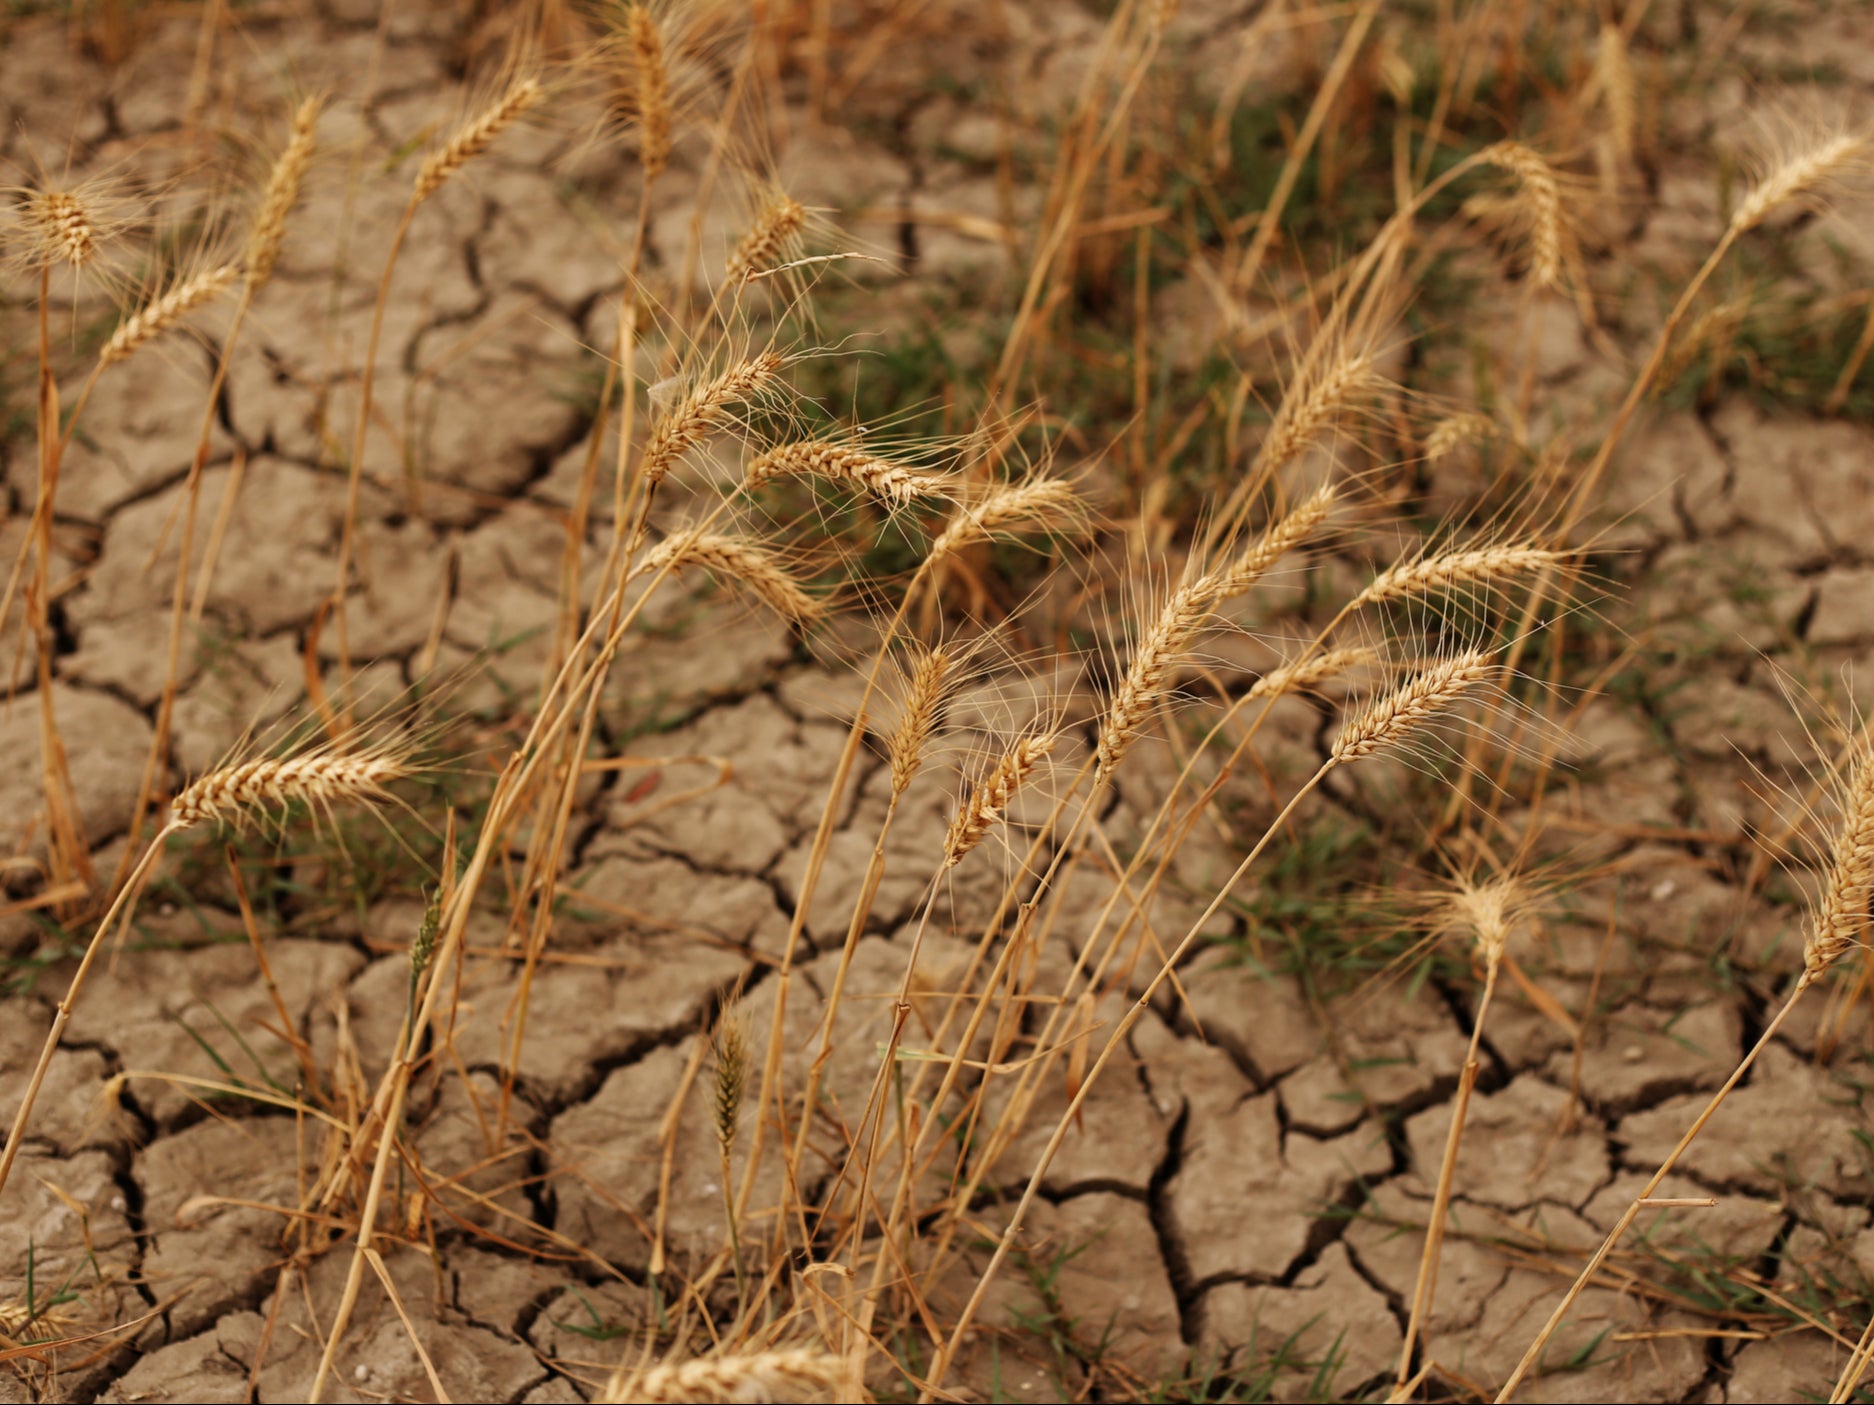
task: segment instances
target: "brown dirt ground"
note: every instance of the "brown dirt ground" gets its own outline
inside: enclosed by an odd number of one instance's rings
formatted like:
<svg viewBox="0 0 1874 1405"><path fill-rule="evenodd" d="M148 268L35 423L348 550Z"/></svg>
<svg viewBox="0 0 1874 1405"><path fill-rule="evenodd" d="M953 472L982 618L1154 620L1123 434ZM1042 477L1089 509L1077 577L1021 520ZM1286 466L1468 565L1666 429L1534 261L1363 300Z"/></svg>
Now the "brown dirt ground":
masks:
<svg viewBox="0 0 1874 1405"><path fill-rule="evenodd" d="M1868 705L1874 598L1874 433L1865 424L1766 409L1742 393L1651 416L1617 461L1600 521L1622 588L1600 611L1639 646L1638 684L1584 702L1552 808L1578 828L1581 859L1611 865L1549 914L1523 962L1531 980L1586 1022L1580 1042L1512 986L1493 1015L1428 1351L1485 1390L1509 1370L1568 1274L1747 1045L1793 968L1798 912L1758 843L1788 806L1757 779L1815 759L1779 669L1837 703ZM694 612L681 600L625 663L618 714L651 700L674 725L634 740L637 755L728 759L733 780L692 804L648 814L628 775L589 796L570 882L583 901L535 992L510 1144L489 1144L509 970L498 955L468 962L454 1040L467 1070L413 1111L424 1155L482 1194L388 1264L454 1399L583 1399L650 1311L642 1223L659 1122L713 1005L782 935L820 784L841 737L842 684L763 617ZM1191 1361L1334 1360L1315 1393L1359 1393L1394 1361L1476 988L1460 978L1318 1002L1294 976L1255 974L1218 946L1134 1038L1135 1069L1105 1085L1054 1167L1025 1245L1037 1266L1072 1250L1051 1282L1060 1318L1146 1380L1185 1377ZM155 894L121 958L90 987L57 1060L0 1228L0 1314L53 1283L82 1290L48 1320L70 1332L124 1331L0 1373L0 1401L300 1399L346 1256L330 1253L278 1290L282 1204L297 1204L302 1130L141 1076L108 1112L97 1095L122 1072L217 1075L207 1049L284 1074L291 1064L215 861L199 863L200 890ZM394 481L369 491L353 648L401 684L439 626L445 664L551 622L559 524L584 413L564 395L616 265L578 220L534 217L556 194L540 165L575 139L549 130L505 142L416 229L400 267L384 350L385 462L411 452L434 489L411 515ZM1719 1204L1660 1215L1639 1258L1673 1293L1590 1291L1527 1400L1777 1401L1828 1389L1860 1324L1835 1308L1874 1276L1869 1107L1859 1045L1817 1063L1821 1002L1773 1047L1668 1188ZM360 268L334 291L321 250L343 219L341 180L314 189L228 389L203 490L209 512L244 471L177 721L181 767L195 772L295 690L301 649L329 577L344 480L321 468L320 414L347 425L346 385L322 401L323 367L356 352L372 287ZM55 701L100 869L116 861L164 670L164 580L207 361L182 341L107 380L67 461L57 540L78 575L63 600ZM1005 8L1007 43L929 41L893 100L866 85L830 131L796 113L776 144L784 183L903 258L873 278L883 306L1007 267L983 222L1022 216L991 170L998 134L952 92L1013 74L1037 132L1086 64L1101 23L1076 4ZM1647 64L1708 63L1695 100L1664 110L1656 167L1630 189L1596 277L1645 268L1681 278L1717 232L1726 170L1752 106L1784 90L1860 118L1874 105L1874 29L1850 8L1792 5L1714 36L1733 6L1656 4L1635 41ZM452 112L456 21L428 5L397 6L374 103L361 113L350 93L370 55L377 0L247 5L215 97L231 122L293 80L333 88L325 137L385 152ZM197 24L159 10L120 67L73 47L62 19L5 20L3 153L69 151L77 171L176 151ZM327 876L268 951L291 1015L314 1048L381 1060L401 1014L413 897L356 909ZM1592 338L1568 303L1539 309L1535 398L1546 421L1604 418L1656 316L1639 287ZM1085 1367L1010 1324L1038 1306L1030 1279L1007 1274L965 1375L981 1390L1027 1400L1083 1388ZM406 1335L374 1286L341 1356L345 1399L429 1398ZM1798 278L1825 294L1865 290L1874 242L1866 220L1831 216L1786 227ZM712 1249L721 1228L701 1089L680 1144L669 1236L675 1253ZM29 854L39 789L37 715L20 702L0 715L0 846ZM0 1012L0 1115L9 1116L70 964L57 961ZM1201 84L1256 5L1186 0L1173 51ZM835 850L827 911L808 931L827 950L869 847L870 786ZM853 988L887 989L916 884L885 891ZM549 1226L594 1258L531 1259L474 1231L519 1222ZM1793 1306L1724 1336L1713 1295L1746 1280ZM15 544L34 475L29 429L0 445ZM469 690L530 689L538 659L525 641L499 657ZM404 196L368 183L352 218L362 246L382 237ZM844 1042L862 1086L883 1003L858 1001ZM1114 841L1152 805L1149 763L1121 783ZM1466 313L1475 351L1500 350L1510 313L1486 302ZM1323 810L1359 820L1386 802L1383 782L1338 793ZM44 929L15 916L0 937L18 958L46 948ZM932 844L949 802L936 785L906 844ZM1464 456L1438 466L1433 498L1463 495ZM1278 1372L1271 1393L1301 1399L1313 1368ZM1306 755L1320 742L1304 716L1283 742ZM26 304L5 309L9 342L25 347ZM617 195L623 176L587 169L587 189ZM928 980L940 989L951 947L938 943ZM664 789L693 783L673 760Z"/></svg>

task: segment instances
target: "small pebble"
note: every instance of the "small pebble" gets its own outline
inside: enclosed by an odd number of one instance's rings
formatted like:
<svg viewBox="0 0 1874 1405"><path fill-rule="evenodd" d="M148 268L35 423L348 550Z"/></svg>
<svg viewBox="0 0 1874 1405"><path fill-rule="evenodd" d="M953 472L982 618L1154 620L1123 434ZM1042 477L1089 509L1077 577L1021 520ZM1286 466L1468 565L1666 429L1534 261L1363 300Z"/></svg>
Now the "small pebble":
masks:
<svg viewBox="0 0 1874 1405"><path fill-rule="evenodd" d="M1650 898L1657 902L1663 902L1672 896L1677 890L1677 884L1675 880L1670 878L1665 878L1653 886L1649 893Z"/></svg>
<svg viewBox="0 0 1874 1405"><path fill-rule="evenodd" d="M1641 1046L1635 1045L1629 1045L1622 1052L1623 1059L1630 1063L1638 1063L1644 1056L1644 1052Z"/></svg>

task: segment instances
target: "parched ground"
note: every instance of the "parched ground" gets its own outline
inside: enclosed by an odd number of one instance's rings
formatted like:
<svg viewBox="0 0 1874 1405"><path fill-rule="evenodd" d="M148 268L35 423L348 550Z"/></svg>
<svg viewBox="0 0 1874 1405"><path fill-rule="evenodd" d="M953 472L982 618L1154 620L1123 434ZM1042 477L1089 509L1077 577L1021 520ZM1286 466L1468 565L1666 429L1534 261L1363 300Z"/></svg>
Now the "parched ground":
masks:
<svg viewBox="0 0 1874 1405"><path fill-rule="evenodd" d="M1793 319L1724 332L1721 376L1678 378L1616 458L1593 529L1611 589L1580 622L1585 675L1544 817L1569 859L1490 1015L1427 1349L1452 1383L1494 1391L1582 1260L1756 1036L1799 965L1802 883L1765 857L1805 798L1770 783L1817 768L1827 716L1867 706L1874 627L1874 436L1865 389L1829 415L1813 327L1860 327L1874 256L1864 205L1757 235L1753 268ZM595 777L577 812L567 902L516 1041L500 922L472 938L452 1021L459 1071L418 1088L410 1118L424 1163L461 1169L452 1186L395 1189L414 1234L385 1264L453 1399L582 1400L658 1313L648 1240L666 1111L682 1096L666 1236L673 1256L713 1253L722 1233L703 1059L707 1018L732 988L758 1031L853 685L785 628L698 587L658 606L621 660L602 726L614 747L651 764ZM1317 919L1255 902L1229 912L1067 1140L961 1377L983 1397L1042 1399L1160 1381L1293 1400L1368 1392L1395 1364L1479 984L1459 959L1422 981L1330 982L1284 939ZM402 1017L421 894L378 882L382 837L350 828L365 873L320 848L286 863L257 898L270 925L263 981L216 844L188 844L74 1014L0 1215L0 1401L303 1399L349 1252L279 1271L323 1226L302 1204L313 1130L156 1074L279 1085L382 1071ZM551 122L503 141L414 225L389 302L362 522L350 648L387 690L473 662L455 700L491 715L537 686L594 388L585 347L608 344L617 252L596 211L633 195L627 165ZM454 115L464 25L440 8L396 5L379 51L375 2L239 6L201 120L254 130L293 83L333 93L320 135L336 154L296 219L216 413L194 550L219 542L175 717L179 771L192 776L293 700L334 567L346 490L329 436L348 434L370 305L405 179L347 181ZM1588 1291L1522 1399L1749 1401L1825 1397L1874 1303L1865 1032L1844 990L1800 1009L1665 1187L1717 1203L1643 1217L1609 1286ZM1778 100L1849 120L1874 116L1874 24L1851 5L1724 6L1656 3L1636 31L1650 156L1586 222L1584 254L1600 313L1501 281L1426 309L1423 346L1397 372L1417 388L1463 399L1491 365L1527 355L1528 438L1593 443L1677 288L1720 232L1750 116ZM857 60L835 124L790 107L774 137L781 182L877 250L860 283L888 325L955 338L978 289L1010 269L1000 232L1034 215L980 93L1013 94L1014 133L1038 141L1058 120L1103 33L1089 6L1003 6L1004 35L922 23L893 82ZM103 379L66 459L55 538L64 571L52 697L98 872L117 866L164 678L181 506L211 355L181 339ZM183 161L197 16L156 11L115 64L55 16L0 19L5 155L86 172ZM894 832L898 853L855 959L829 1088L868 1086L918 900L955 801L935 767ZM17 909L0 929L11 984L0 1019L0 1116L10 1117L72 966L70 936ZM887 793L875 760L836 836L788 1026L811 1034ZM1238 50L1256 4L1186 3L1166 61L1202 89L1302 81L1294 66ZM0 721L0 837L23 895L45 846L31 669ZM405 1327L374 1283L340 1355L344 1399L431 1398ZM5 547L18 548L33 496L31 305L19 280L6 307ZM1290 896L1332 879L1336 837L1387 829L1393 782L1352 779L1323 803ZM1171 930L1237 858L1227 839L1200 828L1154 923ZM1146 748L1104 823L1122 854L1156 807L1170 762ZM1271 764L1306 773L1328 733L1300 703L1272 727ZM650 251L671 259L686 236L698 153L682 150ZM957 746L999 735L1013 705L1000 685L952 710ZM1478 460L1461 451L1422 470L1433 503L1471 500ZM938 936L919 973L921 1011L966 964L967 944ZM989 857L953 893L961 927L1005 876ZM1196 301L1178 285L1161 293L1169 342ZM1324 581L1353 580L1365 565L1328 554L1312 568ZM82 1339L49 1356L13 1347L52 1334ZM330 251L347 230L353 254L336 280Z"/></svg>

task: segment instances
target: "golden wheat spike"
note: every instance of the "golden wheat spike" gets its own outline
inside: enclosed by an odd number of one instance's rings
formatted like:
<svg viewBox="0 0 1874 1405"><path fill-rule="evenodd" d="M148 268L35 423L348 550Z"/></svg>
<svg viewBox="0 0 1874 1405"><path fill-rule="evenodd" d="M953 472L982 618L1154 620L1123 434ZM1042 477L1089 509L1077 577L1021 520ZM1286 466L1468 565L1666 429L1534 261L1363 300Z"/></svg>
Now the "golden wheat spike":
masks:
<svg viewBox="0 0 1874 1405"><path fill-rule="evenodd" d="M1480 651L1467 651L1428 668L1392 692L1377 699L1347 721L1333 743L1329 757L1334 764L1364 758L1404 742L1418 728L1445 711L1471 689L1488 680L1496 668L1490 655Z"/></svg>

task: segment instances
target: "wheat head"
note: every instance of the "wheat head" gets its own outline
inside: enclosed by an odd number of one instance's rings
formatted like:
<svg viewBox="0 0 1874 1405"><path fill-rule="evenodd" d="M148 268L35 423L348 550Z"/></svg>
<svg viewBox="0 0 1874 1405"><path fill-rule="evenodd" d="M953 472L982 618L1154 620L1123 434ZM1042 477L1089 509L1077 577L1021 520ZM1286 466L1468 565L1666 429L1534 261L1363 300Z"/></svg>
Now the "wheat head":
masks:
<svg viewBox="0 0 1874 1405"><path fill-rule="evenodd" d="M941 647L924 651L909 672L898 722L887 742L891 786L894 797L902 796L922 768L926 743L939 722L953 658L948 649Z"/></svg>
<svg viewBox="0 0 1874 1405"><path fill-rule="evenodd" d="M1279 696L1316 687L1330 678L1370 662L1377 657L1376 650L1362 646L1352 646L1327 650L1307 656L1293 663L1280 666L1264 674L1249 690L1248 697L1252 699Z"/></svg>
<svg viewBox="0 0 1874 1405"><path fill-rule="evenodd" d="M645 568L652 571L665 567L697 566L738 584L775 611L801 627L811 623L825 612L825 604L811 595L781 566L771 553L747 540L697 529L676 532L647 553Z"/></svg>
<svg viewBox="0 0 1874 1405"><path fill-rule="evenodd" d="M426 158L419 169L413 190L412 203L422 203L472 159L484 152L495 139L529 110L544 100L545 92L538 80L530 77L515 80L501 96L457 131L447 144Z"/></svg>
<svg viewBox="0 0 1874 1405"><path fill-rule="evenodd" d="M387 785L411 772L406 758L395 750L379 749L362 751L323 747L294 757L257 759L211 771L189 785L172 800L169 824L178 830L213 823L239 830L257 816L278 819L292 802L302 801L321 811L346 802L374 803L388 797Z"/></svg>
<svg viewBox="0 0 1874 1405"><path fill-rule="evenodd" d="M959 511L934 541L928 559L939 560L964 547L1003 534L1026 530L1066 531L1079 528L1085 517L1084 505L1068 483L1059 479L1037 478L999 487L972 505Z"/></svg>
<svg viewBox="0 0 1874 1405"><path fill-rule="evenodd" d="M784 194L777 194L762 210L756 222L744 235L727 259L725 271L731 282L741 282L772 267L806 223L806 207Z"/></svg>
<svg viewBox="0 0 1874 1405"><path fill-rule="evenodd" d="M1480 153L1485 161L1516 176L1526 208L1531 240L1529 277L1536 288L1556 287L1560 282L1564 255L1565 228L1560 182L1553 167L1534 150L1519 142L1501 142Z"/></svg>
<svg viewBox="0 0 1874 1405"><path fill-rule="evenodd" d="M295 114L288 143L274 163L251 228L245 256L245 277L249 288L258 288L271 278L283 242L288 218L296 203L314 148L314 134L322 102L317 96L306 99Z"/></svg>
<svg viewBox="0 0 1874 1405"><path fill-rule="evenodd" d="M658 484L685 454L705 440L730 405L751 403L769 389L784 364L783 355L770 349L736 364L719 375L696 385L657 422L646 443L642 462L647 483Z"/></svg>
<svg viewBox="0 0 1874 1405"><path fill-rule="evenodd" d="M949 483L943 475L910 468L873 455L858 447L823 441L804 441L773 446L751 461L745 471L744 486L750 490L783 477L815 477L867 491L895 507L907 506L919 499L943 495Z"/></svg>
<svg viewBox="0 0 1874 1405"><path fill-rule="evenodd" d="M662 33L647 4L632 4L626 19L626 44L632 78L632 91L638 122L639 159L647 182L655 180L667 166L672 143L672 106L670 77Z"/></svg>
<svg viewBox="0 0 1874 1405"><path fill-rule="evenodd" d="M120 324L99 353L100 364L106 366L125 359L180 321L192 311L219 296L241 272L238 266L230 264L207 269L178 284L167 293L154 299Z"/></svg>
<svg viewBox="0 0 1874 1405"><path fill-rule="evenodd" d="M1414 731L1452 706L1471 689L1488 680L1496 667L1490 655L1481 651L1468 651L1429 667L1392 692L1375 700L1345 723L1330 748L1330 761L1335 764L1367 757L1405 741Z"/></svg>
<svg viewBox="0 0 1874 1405"><path fill-rule="evenodd" d="M1856 747L1842 804L1842 823L1831 851L1830 866L1804 947L1805 978L1816 979L1856 944L1868 921L1870 904L1874 899L1874 744L1864 735Z"/></svg>
<svg viewBox="0 0 1874 1405"><path fill-rule="evenodd" d="M1570 553L1523 542L1453 551L1396 565L1380 573L1352 603L1358 605L1425 595L1432 592L1497 581L1513 575L1539 570L1566 560Z"/></svg>
<svg viewBox="0 0 1874 1405"><path fill-rule="evenodd" d="M1055 744L1058 734L1054 732L1032 734L1019 740L976 785L967 801L954 816L944 842L945 868L954 867L986 837L1003 816L1016 793L1032 776Z"/></svg>
<svg viewBox="0 0 1874 1405"><path fill-rule="evenodd" d="M1732 234L1741 234L1761 223L1783 205L1815 194L1865 162L1867 142L1860 134L1839 134L1821 141L1777 164L1738 206L1731 221Z"/></svg>
<svg viewBox="0 0 1874 1405"><path fill-rule="evenodd" d="M833 1400L846 1376L843 1359L804 1347L698 1358L678 1364L663 1364L612 1381L604 1396L605 1400L642 1402L646 1405L675 1405L685 1401L697 1405L741 1405L745 1402Z"/></svg>

